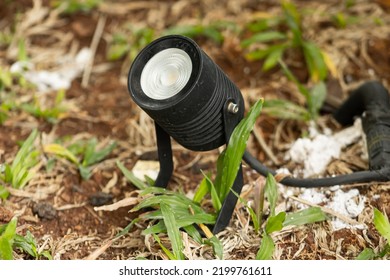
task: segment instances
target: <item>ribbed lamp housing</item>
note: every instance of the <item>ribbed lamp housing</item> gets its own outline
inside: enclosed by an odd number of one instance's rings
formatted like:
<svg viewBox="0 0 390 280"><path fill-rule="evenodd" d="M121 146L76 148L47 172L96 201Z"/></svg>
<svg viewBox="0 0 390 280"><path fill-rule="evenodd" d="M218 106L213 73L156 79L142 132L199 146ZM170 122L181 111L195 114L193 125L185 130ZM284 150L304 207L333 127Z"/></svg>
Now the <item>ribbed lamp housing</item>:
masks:
<svg viewBox="0 0 390 280"><path fill-rule="evenodd" d="M128 88L131 96L135 103L142 109L172 137L180 144L188 149L196 151L207 151L217 148L226 143L223 116L224 105L230 100L239 106L237 114L241 120L244 114L244 102L240 91L230 80L226 75L199 47L194 41L186 37L177 35L171 35L155 40L141 51L134 61L129 72L128 81ZM190 56L193 68L189 80L182 90L173 96L159 100L148 97L142 90L140 79L145 64L156 54L168 48L177 48L183 50Z"/></svg>

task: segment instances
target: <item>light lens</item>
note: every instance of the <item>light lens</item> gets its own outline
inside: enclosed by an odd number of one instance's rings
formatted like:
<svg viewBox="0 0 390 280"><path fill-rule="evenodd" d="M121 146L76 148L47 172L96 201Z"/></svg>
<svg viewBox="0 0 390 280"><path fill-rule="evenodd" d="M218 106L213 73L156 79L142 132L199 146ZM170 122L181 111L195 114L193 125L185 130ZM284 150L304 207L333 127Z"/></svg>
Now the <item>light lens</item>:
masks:
<svg viewBox="0 0 390 280"><path fill-rule="evenodd" d="M186 85L190 78L192 70L192 64L190 56L183 50L175 48L168 48L154 55L146 64L141 74L141 87L144 93L149 97L153 99L161 100L169 98L180 92Z"/></svg>

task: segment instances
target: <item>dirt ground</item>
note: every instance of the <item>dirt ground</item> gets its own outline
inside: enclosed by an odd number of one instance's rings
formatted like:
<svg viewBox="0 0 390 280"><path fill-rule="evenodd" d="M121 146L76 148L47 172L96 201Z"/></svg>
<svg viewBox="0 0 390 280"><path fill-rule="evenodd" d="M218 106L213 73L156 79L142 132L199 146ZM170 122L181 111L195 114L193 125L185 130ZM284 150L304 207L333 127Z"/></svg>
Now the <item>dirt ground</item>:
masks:
<svg viewBox="0 0 390 280"><path fill-rule="evenodd" d="M104 142L115 140L118 145L109 156L93 167L93 175L87 181L81 178L76 167L64 159L58 159L50 172L44 168L51 155L43 154L37 174L23 190L11 190L10 198L0 203L0 224L6 223L14 216L18 216L18 232L22 234L29 230L33 233L41 249L49 250L55 259L133 259L138 258L157 259L166 258L151 236L142 236L141 231L148 226L140 222L127 234L118 239L112 239L136 217L138 213L129 213L130 206L113 211L95 211L96 198L102 199L102 191L109 195L104 205L135 195L135 189L124 177L116 165L117 160L121 161L130 171L139 159L156 160L156 153L153 123L130 99L126 84L126 77L130 64L126 57L113 62L107 59L107 51L112 35L124 29L124 24L154 29L157 38L167 27L190 24L207 24L215 20L227 20L243 25L260 13L280 14L280 1L221 1L217 0L141 1L107 0L91 11L68 14L59 13L50 6L50 1L35 1L22 0L0 2L0 30L12 30L14 35L9 44L0 45L0 67L7 70L17 59L16 45L19 39L25 38L27 55L38 69L57 69L60 58L68 54L75 54L84 47L93 48L93 40L99 25L103 24L101 35L98 39L89 76L84 71L75 78L65 94L66 111L54 124L20 110L10 111L8 119L0 126L0 162L12 162L19 147L17 143L26 139L34 127L41 132L40 146L60 138L66 144L95 137ZM346 11L344 1L294 1L300 9L312 9L313 13L304 17L305 35L327 52L336 67L336 72L327 79L328 104L341 103L352 89L366 80L377 79L390 89L390 6L388 1L354 1L354 6ZM383 249L385 242L372 225L373 206L390 215L390 185L371 183L358 186L360 193L366 196L365 208L357 220L367 225L366 229L345 229L334 231L329 221L283 230L273 237L277 246L274 259L353 259L365 248ZM196 38L201 46L241 89L248 109L258 98L286 98L304 104L293 84L286 79L281 70L277 68L266 73L261 71L261 61L247 61L240 45L240 39L233 31L225 30L223 43L218 44L206 38ZM263 141L252 135L247 146L258 158L272 168L294 167L293 163L286 161L284 155L290 144L307 130L308 123L291 120L279 120L262 114L255 126ZM169 187L192 194L203 177L200 170L215 172L218 150L202 153L194 153L174 144L175 171ZM226 259L253 259L259 247L260 237L253 232L246 209L240 205L233 216L230 226L218 235L224 245ZM360 146L354 145L346 149L340 159L333 161L328 172L340 174L367 168L367 162L361 157ZM329 15L344 12L360 20L343 28L336 28ZM198 259L214 258L210 247L191 244L191 258ZM294 74L303 82L307 82L308 74L301 61L292 60ZM244 166L246 190L250 190L259 176ZM318 122L335 130L342 129L325 113ZM15 93L20 99L31 100L34 90L16 87L20 91ZM38 95L48 104L54 100L57 91ZM264 150L265 144L277 160L277 165ZM16 259L30 258L25 254L15 252ZM281 198L280 205L288 203ZM90 256L96 249L99 254ZM249 191L246 199L252 199ZM347 189L357 186L343 186Z"/></svg>

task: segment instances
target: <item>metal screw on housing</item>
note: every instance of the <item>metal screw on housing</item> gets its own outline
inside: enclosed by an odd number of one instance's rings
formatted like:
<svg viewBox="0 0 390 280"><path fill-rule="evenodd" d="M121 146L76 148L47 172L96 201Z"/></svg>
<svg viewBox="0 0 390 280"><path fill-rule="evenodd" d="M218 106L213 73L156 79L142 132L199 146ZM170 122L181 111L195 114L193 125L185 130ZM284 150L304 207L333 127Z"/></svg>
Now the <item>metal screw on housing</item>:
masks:
<svg viewBox="0 0 390 280"><path fill-rule="evenodd" d="M227 109L229 113L235 114L238 113L239 109L239 106L236 104L232 102L231 101L228 105Z"/></svg>

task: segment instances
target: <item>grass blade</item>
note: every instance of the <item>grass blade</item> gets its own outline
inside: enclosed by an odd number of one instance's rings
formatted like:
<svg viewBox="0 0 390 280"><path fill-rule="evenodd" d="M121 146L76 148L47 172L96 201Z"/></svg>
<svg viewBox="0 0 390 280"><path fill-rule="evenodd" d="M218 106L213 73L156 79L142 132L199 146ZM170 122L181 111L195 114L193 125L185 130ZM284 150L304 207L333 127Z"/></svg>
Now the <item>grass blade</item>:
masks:
<svg viewBox="0 0 390 280"><path fill-rule="evenodd" d="M263 71L267 71L271 69L277 65L279 60L282 58L285 48L284 44L283 46L282 44L281 47L275 49L275 50L268 54L268 55L263 64L262 69Z"/></svg>
<svg viewBox="0 0 390 280"><path fill-rule="evenodd" d="M7 260L11 260L13 259L12 250L13 252L12 245L13 247L14 238L16 233L17 219L14 217L8 224L5 229L0 236L0 259Z"/></svg>
<svg viewBox="0 0 390 280"><path fill-rule="evenodd" d="M323 55L321 51L314 43L308 42L303 42L302 45L306 63L308 67L312 81L316 82L325 80L327 76L328 72L327 66L324 59Z"/></svg>
<svg viewBox="0 0 390 280"><path fill-rule="evenodd" d="M175 255L176 259L181 260L185 259L183 252L184 246L181 238L181 234L178 226L177 225L176 220L172 211L168 204L162 203L160 205L162 214L163 214L164 219L164 223L167 229L167 233L172 245L173 254Z"/></svg>
<svg viewBox="0 0 390 280"><path fill-rule="evenodd" d="M24 166L25 164L24 162L29 156L33 147L33 144L35 140L38 135L38 130L34 129L29 136L24 142L13 161L11 167L12 172L20 166Z"/></svg>
<svg viewBox="0 0 390 280"><path fill-rule="evenodd" d="M219 260L222 260L223 258L223 245L221 241L214 235L209 239L208 240L212 246L215 254Z"/></svg>
<svg viewBox="0 0 390 280"><path fill-rule="evenodd" d="M265 194L267 198L270 205L271 216L275 216L275 210L278 197L277 186L276 181L273 175L272 174L268 174L266 181L265 188Z"/></svg>
<svg viewBox="0 0 390 280"><path fill-rule="evenodd" d="M283 33L275 31L267 31L269 32L264 32L258 33L247 39L242 41L241 46L244 48L248 47L253 44L256 43L263 43L271 41L288 39L287 38L287 36Z"/></svg>
<svg viewBox="0 0 390 280"><path fill-rule="evenodd" d="M246 147L246 143L248 139L256 120L260 113L262 108L263 103L263 99L259 99L253 106L246 117L236 126L231 136L223 157L223 161L219 164L220 168L217 168L217 174L215 182L215 187L219 195L220 201L223 201L229 192L232 186L237 175L242 158Z"/></svg>
<svg viewBox="0 0 390 280"><path fill-rule="evenodd" d="M91 165L101 161L107 156L111 153L116 146L116 142L112 142L107 145L103 148L99 150L96 150L97 141L95 137L88 142L85 152L83 162L82 164L85 166Z"/></svg>
<svg viewBox="0 0 390 280"><path fill-rule="evenodd" d="M376 255L372 249L370 248L365 248L356 258L356 260L370 260L374 259L374 258Z"/></svg>
<svg viewBox="0 0 390 280"><path fill-rule="evenodd" d="M286 216L286 213L284 212L280 212L278 215L269 217L266 225L265 231L267 234L271 234L273 232L281 230L283 228L283 224L285 220Z"/></svg>
<svg viewBox="0 0 390 280"><path fill-rule="evenodd" d="M274 99L272 100L265 100L263 112L269 115L280 119L295 120L299 120L306 121L310 120L310 115L307 109L297 104L287 100Z"/></svg>
<svg viewBox="0 0 390 280"><path fill-rule="evenodd" d="M390 224L388 218L383 214L376 208L374 208L374 224L379 233L385 238L386 238L389 245L390 245Z"/></svg>
<svg viewBox="0 0 390 280"><path fill-rule="evenodd" d="M319 111L322 107L326 97L327 92L326 87L324 82L319 82L312 88L310 92L311 94L310 104L308 104L309 108L310 111L312 116L317 117Z"/></svg>
<svg viewBox="0 0 390 280"><path fill-rule="evenodd" d="M200 203L207 193L209 193L211 188L210 189L209 180L208 181L205 175L201 182L193 198L193 201L197 203Z"/></svg>
<svg viewBox="0 0 390 280"><path fill-rule="evenodd" d="M54 143L46 145L43 147L45 153L48 153L63 157L67 159L73 163L77 165L79 165L79 161L75 155L69 150L61 145L59 144Z"/></svg>
<svg viewBox="0 0 390 280"><path fill-rule="evenodd" d="M158 242L159 245L170 260L177 260L177 259L174 254L167 249L162 243L159 237L155 234L153 234L154 239Z"/></svg>
<svg viewBox="0 0 390 280"><path fill-rule="evenodd" d="M272 239L268 234L264 234L262 239L260 247L256 255L256 260L268 260L272 259L272 257L275 247L275 245Z"/></svg>
<svg viewBox="0 0 390 280"><path fill-rule="evenodd" d="M285 220L283 224L283 226L295 225L296 226L312 223L323 221L327 219L328 218L324 212L318 207L311 207L294 213L288 214L287 215Z"/></svg>
<svg viewBox="0 0 390 280"><path fill-rule="evenodd" d="M146 189L147 187L147 186L144 182L139 179L130 171L120 162L118 161L116 161L116 163L118 167L122 172L126 179L139 189L142 190Z"/></svg>

